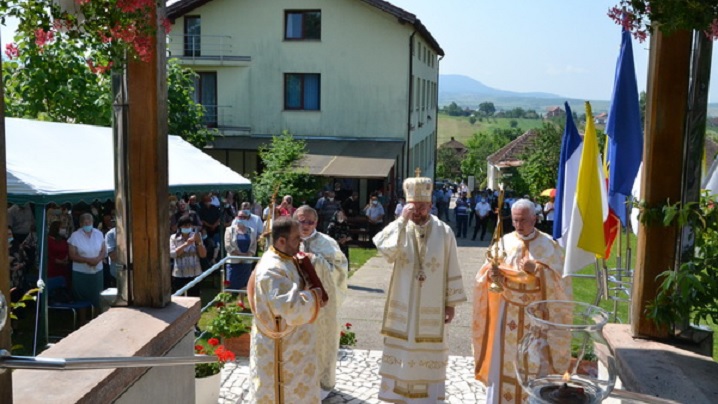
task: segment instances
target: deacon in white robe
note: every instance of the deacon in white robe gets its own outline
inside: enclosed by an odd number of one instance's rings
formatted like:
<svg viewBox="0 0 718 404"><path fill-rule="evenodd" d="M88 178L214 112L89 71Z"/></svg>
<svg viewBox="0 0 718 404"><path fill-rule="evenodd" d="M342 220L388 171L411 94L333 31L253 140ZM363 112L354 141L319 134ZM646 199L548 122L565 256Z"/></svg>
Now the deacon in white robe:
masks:
<svg viewBox="0 0 718 404"><path fill-rule="evenodd" d="M378 399L390 402L415 403L434 403L445 399L446 366L448 362L447 327L454 315L454 306L466 300L457 254L456 242L452 229L434 216L429 214L431 207L432 179L416 177L404 181L404 190L408 202L399 218L385 227L373 240L378 250L393 267L383 319L382 332L385 336L383 353L380 370L382 380Z"/></svg>
<svg viewBox="0 0 718 404"><path fill-rule="evenodd" d="M317 352L319 371L320 386L322 390L322 396L326 397L335 386L336 362L341 330L337 316L338 310L343 302L347 292L348 262L335 239L316 231L318 216L316 210L309 206L305 205L300 207L295 211L294 216L300 223L300 234L302 238L300 249L304 253L308 254L329 297L327 304L321 311L316 321L318 335L316 348Z"/></svg>
<svg viewBox="0 0 718 404"><path fill-rule="evenodd" d="M247 400L251 403L318 403L320 399L317 359L314 351L317 330L314 322L323 304L320 289L307 284L299 271L299 265L295 255L299 252L300 236L298 223L289 217L275 218L272 229L273 245L262 257L254 271L247 288L254 317L251 334L250 363L250 390Z"/></svg>
<svg viewBox="0 0 718 404"><path fill-rule="evenodd" d="M512 220L516 231L503 236L499 243L499 257L505 257L496 274L492 274L492 265L488 260L477 273L473 301L474 310L472 326L475 363L475 377L487 387L487 403L495 404L504 403L508 404L527 402L528 396L517 380L514 365L519 344L530 327L529 319L525 314L525 306L539 300L572 300L571 278L562 278L564 255L562 248L548 235L535 229L536 218L533 203L524 198L512 205ZM550 365L557 369L566 369L570 358L570 335L553 334L550 338ZM489 291L489 287L494 280L504 288L502 292ZM539 363L535 357L528 367L535 370L546 363ZM546 313L546 320L556 320L562 313ZM571 322L563 318L564 323Z"/></svg>

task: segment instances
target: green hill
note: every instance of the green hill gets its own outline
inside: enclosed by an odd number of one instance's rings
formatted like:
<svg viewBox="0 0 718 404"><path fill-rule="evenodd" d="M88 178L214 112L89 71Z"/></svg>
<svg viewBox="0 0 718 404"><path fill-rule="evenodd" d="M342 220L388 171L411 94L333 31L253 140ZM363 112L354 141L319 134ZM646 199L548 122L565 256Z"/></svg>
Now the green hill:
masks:
<svg viewBox="0 0 718 404"><path fill-rule="evenodd" d="M511 121L514 120L518 123L517 127L521 128L524 131L534 128L540 128L544 121L540 119L491 118L490 120L484 119L481 122L477 120L472 126L468 117L461 117L451 116L444 114L438 114L438 129L437 134L438 146L448 141L453 137L458 141L465 144L475 133L484 132L491 132L494 128L507 129L511 127Z"/></svg>

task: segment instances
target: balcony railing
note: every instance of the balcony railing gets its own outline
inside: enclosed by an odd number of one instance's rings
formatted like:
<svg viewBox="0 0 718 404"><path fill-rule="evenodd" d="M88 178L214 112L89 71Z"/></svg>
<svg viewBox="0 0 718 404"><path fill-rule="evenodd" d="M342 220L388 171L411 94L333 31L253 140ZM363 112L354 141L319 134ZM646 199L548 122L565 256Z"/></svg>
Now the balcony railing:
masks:
<svg viewBox="0 0 718 404"><path fill-rule="evenodd" d="M243 56L238 53L235 47L231 36L221 35L169 35L167 48L168 52L168 57L175 57L184 60L227 61L248 61L252 59L248 56Z"/></svg>
<svg viewBox="0 0 718 404"><path fill-rule="evenodd" d="M204 122L207 127L222 129L241 129L245 127L240 123L233 106L229 105L215 105L201 104L204 106L205 110Z"/></svg>

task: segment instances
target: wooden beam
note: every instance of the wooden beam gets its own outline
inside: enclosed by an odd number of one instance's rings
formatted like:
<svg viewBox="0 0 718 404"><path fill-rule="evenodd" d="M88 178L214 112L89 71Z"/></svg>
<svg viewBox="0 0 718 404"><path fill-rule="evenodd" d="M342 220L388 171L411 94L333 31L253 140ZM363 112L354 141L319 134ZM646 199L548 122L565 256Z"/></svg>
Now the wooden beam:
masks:
<svg viewBox="0 0 718 404"><path fill-rule="evenodd" d="M656 207L668 201L674 203L681 200L682 172L676 167L683 167L683 150L688 98L692 36L690 31L677 31L668 36L656 29L651 37L645 132L642 195L648 207ZM655 225L641 226L638 237L637 254L632 302L632 332L634 336L661 338L667 336L667 330L659 328L645 316L646 308L655 298L659 284L655 278L662 272L674 268L678 233L676 226L666 227Z"/></svg>
<svg viewBox="0 0 718 404"><path fill-rule="evenodd" d="M2 82L0 82L0 189L0 231L0 264L0 292L5 298L8 305L10 304L10 281L8 249L9 250L7 234L8 225L7 216L7 182L6 161L5 120L4 87ZM11 371L7 370L0 374L0 403L13 403L12 388L12 376ZM11 330L9 312L5 325L0 331L0 348L11 352Z"/></svg>
<svg viewBox="0 0 718 404"><path fill-rule="evenodd" d="M128 96L129 100L127 152L124 156L127 167L127 196L130 202L127 208L130 265L131 273L131 293L134 305L149 307L163 307L170 303L171 291L171 279L169 266L168 157L166 64L165 33L159 28L152 44L150 62L128 61ZM164 5L156 10L155 26L161 28L157 15L164 15Z"/></svg>

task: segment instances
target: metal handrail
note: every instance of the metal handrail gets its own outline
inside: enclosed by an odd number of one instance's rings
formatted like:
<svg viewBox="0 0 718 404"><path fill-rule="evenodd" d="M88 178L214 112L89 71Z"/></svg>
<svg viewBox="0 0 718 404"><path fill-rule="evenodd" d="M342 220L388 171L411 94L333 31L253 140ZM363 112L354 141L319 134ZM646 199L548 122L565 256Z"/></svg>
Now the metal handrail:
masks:
<svg viewBox="0 0 718 404"><path fill-rule="evenodd" d="M77 358L54 358L19 356L9 355L7 351L2 351L0 358L0 369L57 370L77 370L119 368L152 367L186 365L192 365L208 363L213 363L217 361L217 356L199 355L184 357L99 357Z"/></svg>
<svg viewBox="0 0 718 404"><path fill-rule="evenodd" d="M214 265L206 270L186 285L175 292L172 296L179 296L186 295L187 291L196 285L217 270L220 269L220 270L224 268L224 264L237 261L258 261L259 257L231 256L227 256L219 261ZM223 285L221 290L224 290Z"/></svg>

